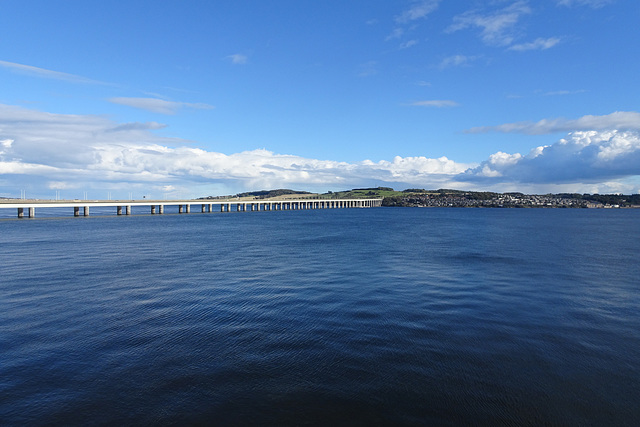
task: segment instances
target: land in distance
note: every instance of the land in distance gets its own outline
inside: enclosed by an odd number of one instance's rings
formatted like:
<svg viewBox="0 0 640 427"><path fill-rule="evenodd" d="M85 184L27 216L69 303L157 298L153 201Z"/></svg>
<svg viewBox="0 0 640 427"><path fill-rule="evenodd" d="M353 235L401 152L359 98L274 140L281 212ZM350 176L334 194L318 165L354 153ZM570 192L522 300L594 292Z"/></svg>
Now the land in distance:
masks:
<svg viewBox="0 0 640 427"><path fill-rule="evenodd" d="M501 193L468 191L445 189L434 190L416 189L408 189L397 191L389 187L375 187L323 193L314 193L286 189L268 190L240 193L233 196L208 196L201 199L223 199L238 198L246 200L261 200L273 198L336 199L383 198L382 206L417 207L479 207L512 208L616 208L640 207L640 194L627 195L619 194L586 194L570 193L548 194L527 194L516 192Z"/></svg>

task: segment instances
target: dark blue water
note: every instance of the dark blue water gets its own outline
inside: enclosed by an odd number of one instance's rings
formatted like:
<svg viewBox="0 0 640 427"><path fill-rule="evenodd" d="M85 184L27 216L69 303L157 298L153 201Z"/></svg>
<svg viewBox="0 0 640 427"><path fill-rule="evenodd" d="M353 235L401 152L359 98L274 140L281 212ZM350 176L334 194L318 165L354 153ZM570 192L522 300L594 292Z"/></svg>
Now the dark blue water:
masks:
<svg viewBox="0 0 640 427"><path fill-rule="evenodd" d="M640 425L640 210L540 210L378 208L364 209L116 217L0 219L0 425L194 425L460 425Z"/></svg>

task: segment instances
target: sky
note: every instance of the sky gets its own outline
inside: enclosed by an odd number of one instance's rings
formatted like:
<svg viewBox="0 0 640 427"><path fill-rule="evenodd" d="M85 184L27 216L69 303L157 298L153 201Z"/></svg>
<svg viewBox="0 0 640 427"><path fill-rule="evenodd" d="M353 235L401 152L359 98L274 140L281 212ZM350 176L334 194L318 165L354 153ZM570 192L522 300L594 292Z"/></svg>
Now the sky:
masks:
<svg viewBox="0 0 640 427"><path fill-rule="evenodd" d="M322 0L225 1L169 0L88 1L84 0L0 0L0 197L69 198L185 198L281 188L320 192L379 186L410 188L539 193L640 193L640 3L635 0Z"/></svg>

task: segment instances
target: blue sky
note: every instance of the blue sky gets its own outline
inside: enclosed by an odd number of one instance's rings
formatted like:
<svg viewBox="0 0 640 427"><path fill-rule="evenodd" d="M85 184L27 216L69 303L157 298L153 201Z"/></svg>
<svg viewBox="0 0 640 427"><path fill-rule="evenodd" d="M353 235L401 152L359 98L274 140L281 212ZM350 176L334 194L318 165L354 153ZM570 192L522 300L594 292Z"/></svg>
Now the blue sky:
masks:
<svg viewBox="0 0 640 427"><path fill-rule="evenodd" d="M640 34L637 30L640 6L635 0L337 1L109 1L3 1L0 17L0 197L19 197L23 189L30 197L91 197L186 197L231 194L241 191L280 188L322 191L374 186L537 192L640 192Z"/></svg>

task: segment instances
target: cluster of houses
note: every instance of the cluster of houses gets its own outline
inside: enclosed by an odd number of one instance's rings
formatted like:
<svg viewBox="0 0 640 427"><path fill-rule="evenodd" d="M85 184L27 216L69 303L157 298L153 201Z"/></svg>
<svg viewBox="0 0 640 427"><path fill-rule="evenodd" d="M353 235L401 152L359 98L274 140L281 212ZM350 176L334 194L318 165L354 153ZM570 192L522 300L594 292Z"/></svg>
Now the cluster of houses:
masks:
<svg viewBox="0 0 640 427"><path fill-rule="evenodd" d="M479 193L461 193L450 194L413 194L400 197L395 197L384 200L383 204L387 206L443 207L503 207L508 208L512 207L523 208L531 207L544 208L621 208L618 204L613 205L581 199L554 195L530 195L515 193L483 195L479 197Z"/></svg>

